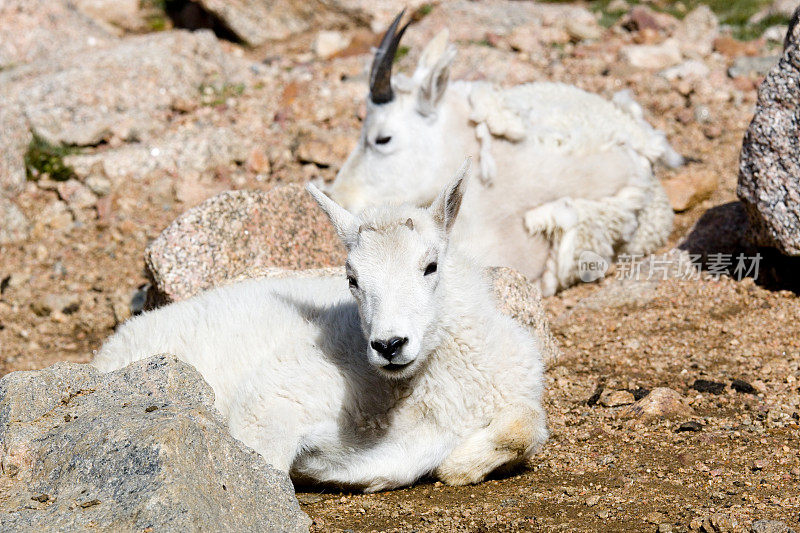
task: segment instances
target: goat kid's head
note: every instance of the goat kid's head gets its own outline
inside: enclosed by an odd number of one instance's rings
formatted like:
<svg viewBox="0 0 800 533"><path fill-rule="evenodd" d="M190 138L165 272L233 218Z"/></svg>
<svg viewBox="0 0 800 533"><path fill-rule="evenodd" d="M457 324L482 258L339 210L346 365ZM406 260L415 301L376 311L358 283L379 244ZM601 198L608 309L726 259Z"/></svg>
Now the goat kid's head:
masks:
<svg viewBox="0 0 800 533"><path fill-rule="evenodd" d="M411 78L400 75L392 77L392 65L400 40L408 25L396 30L404 12L401 12L387 31L375 55L370 75L370 91L367 102L367 109L358 144L345 162L329 190L332 197L348 209L357 212L378 200L407 201L420 205L429 202L438 191L446 162L442 155L446 148L442 103L448 85L450 66L456 54L455 48L449 43L447 30L441 31L426 47Z"/></svg>
<svg viewBox="0 0 800 533"><path fill-rule="evenodd" d="M446 275L446 258L449 236L465 191L469 161L465 161L460 170L428 209L423 209L408 205L386 205L370 208L356 217L310 183L306 188L327 215L347 249L346 272L351 291L357 303L363 331L368 343L368 361L384 376L397 379L411 377L439 342L440 334L439 319L442 302L441 282Z"/></svg>

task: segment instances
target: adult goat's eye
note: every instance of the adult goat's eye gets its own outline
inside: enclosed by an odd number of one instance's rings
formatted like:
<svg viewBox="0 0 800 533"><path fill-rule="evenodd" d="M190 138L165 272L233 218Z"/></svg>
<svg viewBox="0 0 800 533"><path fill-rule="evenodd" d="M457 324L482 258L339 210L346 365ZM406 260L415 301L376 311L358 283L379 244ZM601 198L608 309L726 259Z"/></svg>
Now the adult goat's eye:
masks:
<svg viewBox="0 0 800 533"><path fill-rule="evenodd" d="M356 289L358 288L358 284L356 278L353 276L349 276L347 277L349 285L351 288Z"/></svg>
<svg viewBox="0 0 800 533"><path fill-rule="evenodd" d="M390 136L383 136L381 137L377 137L375 141L376 145L383 145L387 144L391 141L392 137Z"/></svg>
<svg viewBox="0 0 800 533"><path fill-rule="evenodd" d="M437 263L435 262L430 262L426 267L424 273L425 276L436 272L437 270Z"/></svg>

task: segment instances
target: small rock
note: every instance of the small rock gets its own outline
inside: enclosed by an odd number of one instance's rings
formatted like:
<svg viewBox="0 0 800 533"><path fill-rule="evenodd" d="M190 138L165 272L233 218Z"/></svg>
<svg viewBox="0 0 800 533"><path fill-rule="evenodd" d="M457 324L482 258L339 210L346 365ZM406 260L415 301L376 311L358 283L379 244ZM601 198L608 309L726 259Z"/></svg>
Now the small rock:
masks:
<svg viewBox="0 0 800 533"><path fill-rule="evenodd" d="M609 13L623 13L627 12L630 8L630 6L626 0L612 0L605 9Z"/></svg>
<svg viewBox="0 0 800 533"><path fill-rule="evenodd" d="M750 42L739 41L728 35L723 35L716 38L713 43L714 50L732 58L742 56L756 56L760 51L761 45L756 41L748 41Z"/></svg>
<svg viewBox="0 0 800 533"><path fill-rule="evenodd" d="M750 529L750 533L795 533L795 531L783 522L775 520L761 519L753 522Z"/></svg>
<svg viewBox="0 0 800 533"><path fill-rule="evenodd" d="M691 388L701 393L720 394L725 391L725 384L723 383L702 379L698 379L692 384Z"/></svg>
<svg viewBox="0 0 800 533"><path fill-rule="evenodd" d="M331 166L339 161L332 145L324 140L316 138L311 138L301 141L296 150L296 156L298 160L303 163L313 163L325 167Z"/></svg>
<svg viewBox="0 0 800 533"><path fill-rule="evenodd" d="M767 460L761 459L757 459L752 462L750 466L752 471L759 471L764 469L768 464Z"/></svg>
<svg viewBox="0 0 800 533"><path fill-rule="evenodd" d="M710 73L709 67L703 61L691 59L693 60L687 60L673 67L666 69L660 73L661 76L670 81L678 79L699 79L706 78Z"/></svg>
<svg viewBox="0 0 800 533"><path fill-rule="evenodd" d="M758 391L749 383L740 379L734 379L731 384L731 387L736 391L741 393L750 394L754 394Z"/></svg>
<svg viewBox="0 0 800 533"><path fill-rule="evenodd" d="M247 161L247 165L250 170L258 174L269 175L271 171L271 164L268 156L263 149L254 146L249 155Z"/></svg>
<svg viewBox="0 0 800 533"><path fill-rule="evenodd" d="M59 294L49 293L31 303L31 308L35 314L42 317L47 316L56 311L66 314L71 314L78 310L80 303L80 297L76 294Z"/></svg>
<svg viewBox="0 0 800 533"><path fill-rule="evenodd" d="M688 421L681 424L676 431L679 432L697 432L702 430L702 426L699 422L695 421Z"/></svg>
<svg viewBox="0 0 800 533"><path fill-rule="evenodd" d="M654 30L661 33L665 28L660 22L656 12L645 6L635 6L628 14L623 26L630 31L635 31Z"/></svg>
<svg viewBox="0 0 800 533"><path fill-rule="evenodd" d="M522 25L514 28L508 36L507 39L508 45L515 51L530 53L535 52L541 49L541 43L540 38L535 29L527 25Z"/></svg>
<svg viewBox="0 0 800 533"><path fill-rule="evenodd" d="M645 517L645 522L652 524L659 524L664 521L665 517L662 513L656 512L649 512Z"/></svg>
<svg viewBox="0 0 800 533"><path fill-rule="evenodd" d="M607 519L610 515L610 513L608 510L602 509L604 510L600 510L596 513L599 518L603 520Z"/></svg>
<svg viewBox="0 0 800 533"><path fill-rule="evenodd" d="M596 40L600 38L602 34L602 30L594 18L590 19L568 19L565 28L567 32L573 40L577 41L590 40Z"/></svg>
<svg viewBox="0 0 800 533"><path fill-rule="evenodd" d="M673 533L673 528L672 524L666 523L662 523L658 525L658 533Z"/></svg>
<svg viewBox="0 0 800 533"><path fill-rule="evenodd" d="M598 504L600 500L600 496L595 494L588 497L585 501L586 505L590 507L592 507Z"/></svg>
<svg viewBox="0 0 800 533"><path fill-rule="evenodd" d="M733 533L739 530L739 524L736 518L724 513L716 513L711 516L709 520L711 528L709 531L715 533Z"/></svg>
<svg viewBox="0 0 800 533"><path fill-rule="evenodd" d="M691 409L684 404L679 393L672 389L664 387L659 387L654 389L647 396L628 407L623 411L623 415L628 417L637 418L647 421L660 418L670 418L678 416L686 416L691 414Z"/></svg>
<svg viewBox="0 0 800 533"><path fill-rule="evenodd" d="M599 401L600 404L606 407L615 407L633 404L635 401L634 395L630 392L626 390L618 390L614 391L606 390L601 395Z"/></svg>
<svg viewBox="0 0 800 533"><path fill-rule="evenodd" d="M782 25L770 26L770 27L766 29L762 35L762 39L768 42L775 43L782 43L789 27Z"/></svg>
<svg viewBox="0 0 800 533"><path fill-rule="evenodd" d="M328 59L348 47L350 43L350 39L345 36L341 33L337 31L322 31L317 34L312 46L313 52L319 57L323 59Z"/></svg>
<svg viewBox="0 0 800 533"><path fill-rule="evenodd" d="M709 197L716 190L718 182L718 177L713 171L705 170L687 170L670 179L663 181L662 184L669 198L670 204L674 211L679 212L685 211L693 207Z"/></svg>
<svg viewBox="0 0 800 533"><path fill-rule="evenodd" d="M673 38L678 42L681 52L688 57L698 59L704 58L712 53L714 40L718 33L719 23L716 14L706 5L700 5L685 16L673 34Z"/></svg>
<svg viewBox="0 0 800 533"><path fill-rule="evenodd" d="M0 196L0 245L9 244L25 240L30 236L30 225L27 219L20 209L15 204L9 200Z"/></svg>
<svg viewBox="0 0 800 533"><path fill-rule="evenodd" d="M80 182L74 179L70 179L66 181L58 183L56 190L63 201L64 200L71 209L82 209L92 207L96 204L97 198L91 190Z"/></svg>
<svg viewBox="0 0 800 533"><path fill-rule="evenodd" d="M104 197L111 193L111 182L105 174L102 168L102 164L97 164L85 181L86 185L93 193L100 197Z"/></svg>
<svg viewBox="0 0 800 533"><path fill-rule="evenodd" d="M734 79L743 77L750 78L754 76L765 76L778 62L779 56L745 56L737 58L727 72L729 77Z"/></svg>
<svg viewBox="0 0 800 533"><path fill-rule="evenodd" d="M634 67L655 70L662 70L680 63L682 59L681 53L677 42L673 39L669 39L658 45L629 45L625 46L620 50L620 54L623 61Z"/></svg>

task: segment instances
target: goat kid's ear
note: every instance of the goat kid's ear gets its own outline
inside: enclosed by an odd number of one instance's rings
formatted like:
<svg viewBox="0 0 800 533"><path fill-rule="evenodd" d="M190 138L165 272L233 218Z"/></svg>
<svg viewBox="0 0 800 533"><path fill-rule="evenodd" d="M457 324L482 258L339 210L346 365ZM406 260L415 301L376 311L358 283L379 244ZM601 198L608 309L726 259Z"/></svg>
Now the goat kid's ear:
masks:
<svg viewBox="0 0 800 533"><path fill-rule="evenodd" d="M306 189L330 220L333 226L346 248L350 248L355 242L357 237L359 224L357 217L353 215L322 192L314 184L310 183L306 185Z"/></svg>
<svg viewBox="0 0 800 533"><path fill-rule="evenodd" d="M457 216L465 193L472 159L468 157L448 184L440 193L429 209L435 221L448 233L450 232Z"/></svg>
<svg viewBox="0 0 800 533"><path fill-rule="evenodd" d="M456 55L456 48L449 43L449 33L447 29L443 29L428 43L421 56L413 78L419 85L417 107L420 113L426 116L433 114L447 88L449 82L450 66Z"/></svg>

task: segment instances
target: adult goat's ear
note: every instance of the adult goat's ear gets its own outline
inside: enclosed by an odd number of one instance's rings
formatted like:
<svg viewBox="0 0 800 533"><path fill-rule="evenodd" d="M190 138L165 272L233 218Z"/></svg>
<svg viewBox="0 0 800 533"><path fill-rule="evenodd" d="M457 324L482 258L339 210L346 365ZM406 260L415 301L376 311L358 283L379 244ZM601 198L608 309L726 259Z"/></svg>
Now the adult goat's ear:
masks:
<svg viewBox="0 0 800 533"><path fill-rule="evenodd" d="M357 238L359 224L357 218L322 192L313 184L310 183L306 185L306 189L326 214L346 248L350 248Z"/></svg>
<svg viewBox="0 0 800 533"><path fill-rule="evenodd" d="M443 29L426 46L419 60L414 76L414 80L418 85L417 108L420 113L427 116L435 113L437 107L447 88L450 72L450 66L456 54L456 48L448 42L449 34L448 29Z"/></svg>
<svg viewBox="0 0 800 533"><path fill-rule="evenodd" d="M455 175L434 201L429 209L434 219L445 231L449 233L459 212L460 208L466 189L471 163L471 158L466 158L464 162Z"/></svg>

